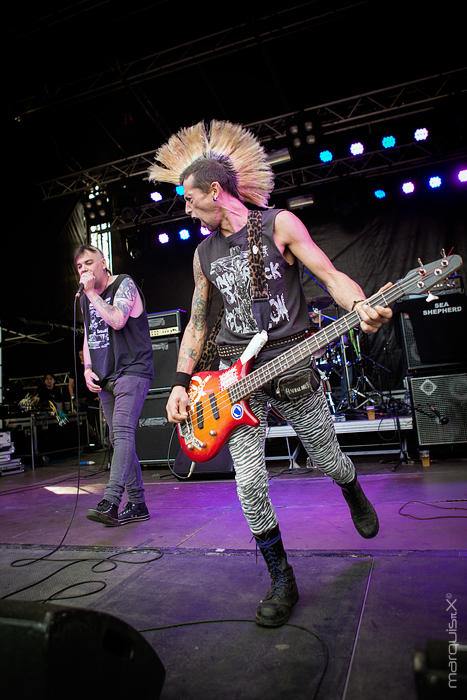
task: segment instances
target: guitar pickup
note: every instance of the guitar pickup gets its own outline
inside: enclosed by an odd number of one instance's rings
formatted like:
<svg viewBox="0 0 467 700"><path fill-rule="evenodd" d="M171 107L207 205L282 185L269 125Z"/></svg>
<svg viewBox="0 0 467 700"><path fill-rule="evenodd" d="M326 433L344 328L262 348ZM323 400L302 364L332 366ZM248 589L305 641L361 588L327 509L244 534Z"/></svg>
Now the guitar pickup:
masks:
<svg viewBox="0 0 467 700"><path fill-rule="evenodd" d="M202 404L200 400L196 405L196 412L198 429L202 430L204 427L204 418Z"/></svg>
<svg viewBox="0 0 467 700"><path fill-rule="evenodd" d="M209 394L209 399L211 406L212 414L217 421L220 417L219 410L217 404L216 398L214 393L210 393L212 394Z"/></svg>

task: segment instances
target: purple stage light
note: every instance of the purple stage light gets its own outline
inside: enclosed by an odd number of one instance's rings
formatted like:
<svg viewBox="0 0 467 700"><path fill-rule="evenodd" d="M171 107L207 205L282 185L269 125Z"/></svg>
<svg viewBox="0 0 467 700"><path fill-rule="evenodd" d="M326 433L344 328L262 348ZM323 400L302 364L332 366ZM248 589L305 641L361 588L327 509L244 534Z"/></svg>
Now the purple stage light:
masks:
<svg viewBox="0 0 467 700"><path fill-rule="evenodd" d="M402 188L401 188L404 194L412 194L415 190L415 186L413 182L411 181L407 181L402 184Z"/></svg>
<svg viewBox="0 0 467 700"><path fill-rule="evenodd" d="M350 152L353 156L362 155L364 152L364 145L360 142L356 142L351 144L350 148Z"/></svg>
<svg viewBox="0 0 467 700"><path fill-rule="evenodd" d="M428 139L429 133L428 129L424 128L419 128L415 130L414 135L414 139L417 141L423 141Z"/></svg>
<svg viewBox="0 0 467 700"><path fill-rule="evenodd" d="M467 182L467 169L461 169L458 173L457 175L458 179L461 183L463 183Z"/></svg>
<svg viewBox="0 0 467 700"><path fill-rule="evenodd" d="M158 239L161 244L165 244L169 242L169 237L167 233L161 233L158 235Z"/></svg>

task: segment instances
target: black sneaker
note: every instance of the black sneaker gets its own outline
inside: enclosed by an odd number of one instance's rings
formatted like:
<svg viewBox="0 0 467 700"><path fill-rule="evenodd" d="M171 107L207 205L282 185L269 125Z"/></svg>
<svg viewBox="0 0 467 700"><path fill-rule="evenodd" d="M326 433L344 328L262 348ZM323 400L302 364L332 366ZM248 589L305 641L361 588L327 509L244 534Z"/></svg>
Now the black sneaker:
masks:
<svg viewBox="0 0 467 700"><path fill-rule="evenodd" d="M118 526L119 522L118 519L118 506L105 499L103 499L97 506L96 508L92 508L87 511L86 517L91 520L99 522L109 526Z"/></svg>
<svg viewBox="0 0 467 700"><path fill-rule="evenodd" d="M147 520L151 517L145 503L136 503L128 502L122 512L118 514L118 524L120 525Z"/></svg>

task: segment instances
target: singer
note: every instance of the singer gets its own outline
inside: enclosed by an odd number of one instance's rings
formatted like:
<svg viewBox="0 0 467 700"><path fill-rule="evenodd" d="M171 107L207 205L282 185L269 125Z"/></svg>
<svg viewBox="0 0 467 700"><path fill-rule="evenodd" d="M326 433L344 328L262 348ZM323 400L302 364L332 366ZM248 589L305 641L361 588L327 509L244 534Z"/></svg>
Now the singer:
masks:
<svg viewBox="0 0 467 700"><path fill-rule="evenodd" d="M111 527L149 519L150 515L146 505L140 464L136 454L135 441L136 426L154 373L153 354L143 296L131 277L125 274L110 275L103 252L91 245L82 245L75 252L74 261L81 280L76 296L81 296L80 300L85 332L83 347L85 381L88 389L99 396L108 428L113 451L109 480L106 486L103 499L95 507L88 510L86 517ZM126 487L128 502L119 514L118 509Z"/></svg>

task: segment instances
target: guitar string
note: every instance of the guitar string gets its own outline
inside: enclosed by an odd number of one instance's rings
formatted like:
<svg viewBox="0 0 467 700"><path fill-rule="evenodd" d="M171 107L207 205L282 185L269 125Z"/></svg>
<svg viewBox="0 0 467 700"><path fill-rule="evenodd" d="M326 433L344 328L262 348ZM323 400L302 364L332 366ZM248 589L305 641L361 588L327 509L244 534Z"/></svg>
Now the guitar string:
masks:
<svg viewBox="0 0 467 700"><path fill-rule="evenodd" d="M215 397L226 393L226 398L216 403L219 412L229 405L233 405L278 374L277 369L281 370L281 364L285 363L284 356L290 357L295 360L287 366L292 366L301 360L313 354L313 350L318 350L331 342L343 333L334 331L337 327L344 326L343 331L350 331L359 323L360 317L356 311L352 311L333 324L332 337L328 339L327 334L331 329L323 329L314 336L303 341L267 363L250 374L218 392L212 392ZM405 278L395 283L385 291L365 299L365 303L375 307L382 300L386 306L392 303L405 294L416 278L424 281L423 291L427 291L434 285L450 274L453 270L444 270L443 276L437 275L435 271L428 273L422 269L418 268L407 274ZM188 418L184 420L191 428L200 405L202 413L211 406L211 401L208 397L197 402L190 408ZM242 396L242 391L241 387L255 379L259 381L258 386L252 388ZM426 287L424 273L428 279L431 275L436 275L436 280L430 285ZM323 345L316 339L323 335L327 342ZM234 397L227 391L234 386ZM309 352L309 348L317 344L317 346ZM355 322L350 325L350 319ZM235 397L240 391L240 396Z"/></svg>
<svg viewBox="0 0 467 700"><path fill-rule="evenodd" d="M280 365L284 362L283 355L294 357L294 365L305 357L313 354L313 350L309 352L310 346L317 345L315 351L324 346L317 340L317 336L321 335L326 338L326 343L330 342L342 334L339 332L334 332L335 338L328 338L329 329L323 329L314 336L303 341L296 346L288 350L282 355L266 364L245 377L237 381L233 386L246 383L244 380L251 382L252 378L259 378L260 386L266 381L271 378L269 374L275 375L276 365ZM346 326L341 330L350 330L356 325L358 325L359 317L357 312L351 312L333 324L335 329L338 325ZM226 400L216 402L218 408L222 410L225 407L236 402L234 397L228 395L229 386L219 392L213 392L215 397L223 394L227 394ZM194 418L196 414L196 408L201 405L203 412L205 408L210 406L210 400L202 398L189 409ZM376 305L379 300L381 300L375 295L366 301ZM385 299L382 293L381 298L386 304L391 303L395 299L389 300ZM349 319L353 316L356 323L350 324ZM259 387L255 387L246 393L247 395ZM396 300L400 295L400 292L395 297ZM307 349L305 353L305 345ZM391 288L392 290L396 285Z"/></svg>
<svg viewBox="0 0 467 700"><path fill-rule="evenodd" d="M284 356L291 357L295 360L290 367L305 357L313 354L313 350L309 352L310 347L317 344L316 350L322 347L314 336L298 344L295 348L291 348L277 358L275 358L231 386L235 388L233 396L229 395L228 387L218 392L213 392L216 397L224 393L228 396L217 404L218 409L222 410L229 405L233 405L242 398L242 391L240 386L251 382L257 377L261 387L271 376L277 376L276 369L279 364L279 370L284 362ZM398 282L388 289L385 293L397 291L397 294L386 294L395 298L387 300L383 293L374 295L365 301L376 306L381 299L387 305L401 296L400 287L404 288L410 281L410 273L403 281L406 285ZM358 324L359 318L357 311L351 312L334 323L334 329L341 325L346 326L343 330L349 330ZM202 412L211 405L209 398L196 402L190 410L190 423L192 423L200 405ZM316 334L323 335L328 343L332 341L326 336L330 329L324 329ZM259 387L253 387L243 395L247 395ZM412 272L416 278L420 273L419 269ZM349 320L353 316L354 323L350 326ZM335 338L339 337L342 333L336 332ZM403 289L402 295L407 290ZM240 392L240 396L234 396Z"/></svg>

